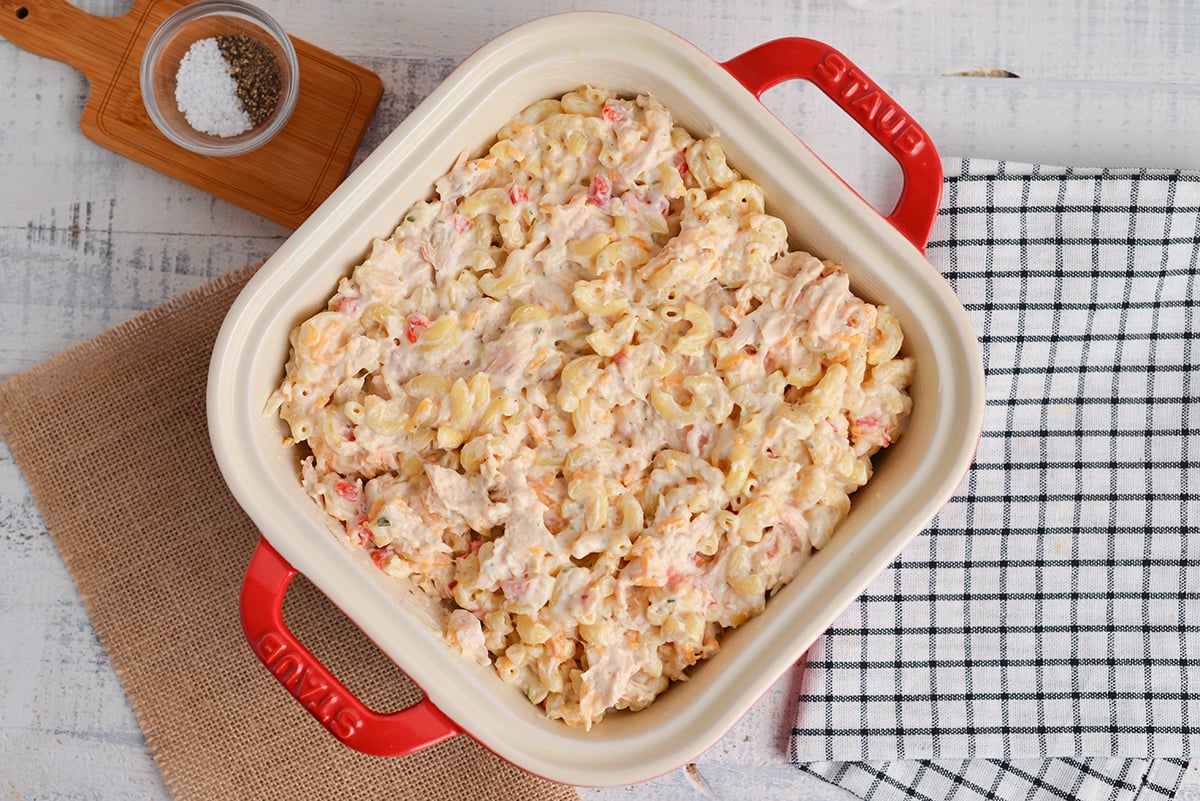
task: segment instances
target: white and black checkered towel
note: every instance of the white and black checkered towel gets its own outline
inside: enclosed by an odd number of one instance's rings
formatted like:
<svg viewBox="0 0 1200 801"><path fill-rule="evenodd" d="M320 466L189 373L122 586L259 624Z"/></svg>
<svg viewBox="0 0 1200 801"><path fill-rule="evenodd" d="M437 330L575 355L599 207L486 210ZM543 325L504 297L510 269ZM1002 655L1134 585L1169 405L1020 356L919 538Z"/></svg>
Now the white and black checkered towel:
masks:
<svg viewBox="0 0 1200 801"><path fill-rule="evenodd" d="M869 800L1170 799L1178 786L1200 728L1200 334L1200 173L1064 169L971 160L947 163L943 206L926 253L959 294L983 347L988 396L983 435L974 465L947 507L811 648L791 741L792 759L800 767Z"/></svg>

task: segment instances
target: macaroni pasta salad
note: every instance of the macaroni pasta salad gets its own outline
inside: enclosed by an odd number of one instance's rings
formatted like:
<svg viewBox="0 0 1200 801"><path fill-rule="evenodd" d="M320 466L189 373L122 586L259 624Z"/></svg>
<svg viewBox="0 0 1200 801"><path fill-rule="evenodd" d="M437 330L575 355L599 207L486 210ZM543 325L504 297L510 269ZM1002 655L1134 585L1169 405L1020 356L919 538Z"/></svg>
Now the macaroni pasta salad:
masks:
<svg viewBox="0 0 1200 801"><path fill-rule="evenodd" d="M911 406L907 388L915 364L898 356L903 336L894 315L853 295L841 266L789 248L784 222L764 211L763 190L730 167L718 138L694 138L652 97L627 98L586 87L531 106L506 124L484 156L461 159L338 286L327 307L293 330L285 378L268 404L290 427L289 443L306 446L300 469L305 490L386 573L407 580L448 607L444 636L468 657L493 668L553 718L589 728L611 709L640 709L719 647L719 633L760 613L770 595L794 577L813 549L823 547L850 508L849 495L871 477L871 455L899 437Z"/></svg>

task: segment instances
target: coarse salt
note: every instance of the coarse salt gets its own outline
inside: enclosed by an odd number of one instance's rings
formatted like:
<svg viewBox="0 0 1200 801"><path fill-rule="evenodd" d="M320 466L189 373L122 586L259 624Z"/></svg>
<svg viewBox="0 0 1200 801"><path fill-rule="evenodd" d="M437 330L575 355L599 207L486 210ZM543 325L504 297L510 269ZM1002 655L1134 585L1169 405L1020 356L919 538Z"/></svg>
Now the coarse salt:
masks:
<svg viewBox="0 0 1200 801"><path fill-rule="evenodd" d="M230 75L228 63L222 54L216 38L210 37L193 43L181 61L178 69L175 96L178 107L191 127L200 132L219 137L235 136L250 129L253 124L238 98L236 80Z"/></svg>

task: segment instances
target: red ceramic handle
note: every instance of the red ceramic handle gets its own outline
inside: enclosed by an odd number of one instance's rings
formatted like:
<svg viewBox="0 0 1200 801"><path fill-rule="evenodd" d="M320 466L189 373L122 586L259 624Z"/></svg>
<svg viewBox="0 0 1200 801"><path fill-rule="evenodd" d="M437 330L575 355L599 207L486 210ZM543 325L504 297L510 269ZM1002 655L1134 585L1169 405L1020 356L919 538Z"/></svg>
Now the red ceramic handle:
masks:
<svg viewBox="0 0 1200 801"><path fill-rule="evenodd" d="M886 219L920 250L924 251L940 202L943 173L937 153L927 133L885 92L839 51L823 43L806 38L790 37L766 42L726 62L722 65L757 98L770 88L786 80L803 79L816 85L900 163L904 181L896 206Z"/></svg>
<svg viewBox="0 0 1200 801"><path fill-rule="evenodd" d="M299 573L264 539L260 539L247 571L241 594L240 610L244 632L258 658L295 699L333 735L351 748L375 756L399 756L409 754L458 734L461 730L426 698L411 707L389 714L381 714L370 709L349 691L295 637L283 621L282 606L287 587Z"/></svg>

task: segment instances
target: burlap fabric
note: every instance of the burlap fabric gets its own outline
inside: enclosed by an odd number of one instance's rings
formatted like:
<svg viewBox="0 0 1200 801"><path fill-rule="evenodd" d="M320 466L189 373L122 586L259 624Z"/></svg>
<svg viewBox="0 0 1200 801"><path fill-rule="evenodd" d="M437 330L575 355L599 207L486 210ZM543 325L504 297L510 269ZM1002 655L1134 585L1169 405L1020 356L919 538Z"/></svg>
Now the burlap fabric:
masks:
<svg viewBox="0 0 1200 801"><path fill-rule="evenodd" d="M50 533L81 592L91 620L117 672L166 783L176 801L232 801L374 799L429 801L433 799L576 799L575 789L539 780L500 760L464 735L405 758L379 759L355 753L328 735L258 663L242 635L237 611L241 580L258 535L226 489L210 450L205 417L205 387L211 347L225 312L255 267L250 266L194 291L0 384L0 427L30 485ZM301 639L369 705L381 711L397 709L420 697L409 680L311 585L300 580L289 591L284 614Z"/></svg>

